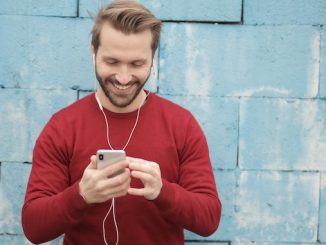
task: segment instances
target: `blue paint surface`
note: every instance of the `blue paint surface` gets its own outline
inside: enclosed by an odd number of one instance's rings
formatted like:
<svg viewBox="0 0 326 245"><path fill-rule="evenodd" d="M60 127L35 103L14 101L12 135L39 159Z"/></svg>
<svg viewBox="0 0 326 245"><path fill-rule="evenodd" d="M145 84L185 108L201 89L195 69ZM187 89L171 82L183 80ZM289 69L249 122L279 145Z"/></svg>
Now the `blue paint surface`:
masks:
<svg viewBox="0 0 326 245"><path fill-rule="evenodd" d="M240 167L246 169L262 169L285 170L317 170L326 171L326 166L325 156L326 152L326 100L320 100L315 101L309 100L257 99L248 99L241 102L240 113L239 161Z"/></svg>
<svg viewBox="0 0 326 245"><path fill-rule="evenodd" d="M180 0L176 1L172 0L140 0L139 2L143 4L159 18L163 20L184 21L189 21L232 22L241 22L242 0L190 0L192 1L184 0ZM107 0L102 1L88 0L80 0L80 15L83 17L89 17L88 12L96 13L98 9L113 1Z"/></svg>
<svg viewBox="0 0 326 245"><path fill-rule="evenodd" d="M160 57L160 78L159 85L161 94L178 94L185 95L190 94L216 96L257 96L280 97L314 97L318 94L319 64L319 50L320 34L316 28L307 26L234 26L206 24L166 24L162 37Z"/></svg>
<svg viewBox="0 0 326 245"><path fill-rule="evenodd" d="M20 212L25 195L25 190L26 184L28 179L31 166L30 164L25 164L10 162L1 162L1 169L0 196L1 203L0 210L0 233L18 234L22 234L21 219Z"/></svg>
<svg viewBox="0 0 326 245"><path fill-rule="evenodd" d="M73 17L77 16L78 2L77 0L56 0L55 2L51 0L40 0L42 1L32 0L25 1L17 0L9 0L11 1L4 0L0 0L0 14L19 15L35 15L54 16Z"/></svg>
<svg viewBox="0 0 326 245"><path fill-rule="evenodd" d="M76 19L41 17L11 16L0 16L0 38L2 57L6 57L6 59L0 59L0 69L1 77L0 84L6 87L24 88L59 89L67 89L75 86L86 89L93 88L95 79L91 58L89 35L91 28L91 21L88 19Z"/></svg>
<svg viewBox="0 0 326 245"><path fill-rule="evenodd" d="M146 88L183 106L194 114L206 135L223 209L220 227L212 236L204 238L186 231L187 244L236 244L240 245L263 244L285 245L290 244L326 245L326 22L326 0L269 0L192 0L140 0L161 19L165 20L159 50L155 58L153 73ZM0 195L0 244L31 244L24 238L20 225L20 212L30 166L22 162L30 162L35 140L53 113L84 96L97 87L90 51L90 34L92 23L86 10L93 12L111 0L60 0L55 2L47 0L11 1L0 0ZM60 244L60 239L49 243L54 245Z"/></svg>
<svg viewBox="0 0 326 245"><path fill-rule="evenodd" d="M326 214L326 172L322 172L324 173L321 173L321 186L321 190L319 214L319 227L318 240L326 242L326 218L325 220Z"/></svg>
<svg viewBox="0 0 326 245"><path fill-rule="evenodd" d="M242 171L239 177L238 183L239 187L236 195L237 203L237 211L234 228L237 232L234 239L239 241L244 240L266 241L271 242L314 242L317 238L319 195L319 173L282 172L250 171Z"/></svg>
<svg viewBox="0 0 326 245"><path fill-rule="evenodd" d="M77 96L76 91L70 90L55 90L51 91L41 90L1 89L0 94L1 107L0 108L0 125L0 139L1 143L0 152L0 157L1 161L11 161L20 162L31 161L31 156L35 141L40 132L53 113L75 100Z"/></svg>
<svg viewBox="0 0 326 245"><path fill-rule="evenodd" d="M322 0L308 0L310 1L302 0L271 0L267 1L257 0L244 0L244 23L248 24L285 25L315 25L326 24L326 1Z"/></svg>
<svg viewBox="0 0 326 245"><path fill-rule="evenodd" d="M320 87L319 96L323 98L326 98L326 30L325 26L322 30L321 35L321 48L320 73Z"/></svg>

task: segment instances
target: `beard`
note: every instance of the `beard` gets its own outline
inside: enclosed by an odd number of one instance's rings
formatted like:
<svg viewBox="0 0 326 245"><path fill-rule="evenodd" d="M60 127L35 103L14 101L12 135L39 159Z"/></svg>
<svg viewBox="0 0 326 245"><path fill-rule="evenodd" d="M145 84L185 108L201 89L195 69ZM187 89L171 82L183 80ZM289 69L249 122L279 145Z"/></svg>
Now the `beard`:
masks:
<svg viewBox="0 0 326 245"><path fill-rule="evenodd" d="M121 85L119 81L115 78L115 75L112 75L107 78L103 79L100 77L97 71L96 67L95 66L95 71L96 77L104 93L111 103L115 106L119 108L124 108L130 105L137 97L143 89L144 86L148 80L150 76L150 71L145 79L146 80L142 81L133 77L132 77L131 81L126 85L131 85L132 89L131 94L126 94L122 89L121 93L117 93L109 89L109 86L115 87L116 89L116 85Z"/></svg>

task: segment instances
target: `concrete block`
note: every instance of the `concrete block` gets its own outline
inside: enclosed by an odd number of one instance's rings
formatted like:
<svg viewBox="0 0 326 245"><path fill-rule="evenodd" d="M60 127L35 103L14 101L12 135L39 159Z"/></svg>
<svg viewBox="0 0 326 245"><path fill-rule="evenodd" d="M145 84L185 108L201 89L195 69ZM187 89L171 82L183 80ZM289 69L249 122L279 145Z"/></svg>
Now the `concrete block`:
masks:
<svg viewBox="0 0 326 245"><path fill-rule="evenodd" d="M50 0L44 0L40 1L34 0L27 1L13 0L9 1L5 0L0 0L0 14L19 15L33 15L54 16L73 17L77 16L77 8L78 10L77 0L57 0L54 5L54 2Z"/></svg>
<svg viewBox="0 0 326 245"><path fill-rule="evenodd" d="M317 170L326 171L326 100L303 100L263 99L256 99L242 99L240 104L239 163L240 168L245 169L262 169L285 170Z"/></svg>
<svg viewBox="0 0 326 245"><path fill-rule="evenodd" d="M204 0L206 1L196 0L191 1L185 0L177 0L179 1L167 0L164 1L160 0L140 0L140 2L155 14L158 18L163 20L184 21L200 21L219 22L217 21L226 22L241 22L242 0ZM99 8L111 2L110 0L105 0L100 2L93 0L80 0L80 15L83 17L89 17L88 10L92 13L96 14Z"/></svg>
<svg viewBox="0 0 326 245"><path fill-rule="evenodd" d="M17 234L23 234L21 226L21 209L25 195L26 187L31 167L31 164L25 164L10 162L1 162L0 200L0 233Z"/></svg>
<svg viewBox="0 0 326 245"><path fill-rule="evenodd" d="M323 0L312 0L308 1L304 0L298 0L294 1L290 0L272 0L268 1L254 0L244 0L244 24L273 25L315 25L326 24L326 2Z"/></svg>
<svg viewBox="0 0 326 245"><path fill-rule="evenodd" d="M237 213L235 219L235 229L237 233L234 237L234 241L250 241L274 243L275 242L292 242L296 243L307 242L317 242L319 194L319 173L315 172L288 172L244 171L240 173L238 193L236 195Z"/></svg>
<svg viewBox="0 0 326 245"><path fill-rule="evenodd" d="M70 90L44 90L28 89L24 90L20 89L0 89L0 100L1 104L0 111L0 115L7 115L0 118L0 122L1 126L0 131L1 146L0 151L0 159L3 161L13 161L20 162L31 161L31 156L35 141L42 129L53 113L76 100L77 96L76 91Z"/></svg>
<svg viewBox="0 0 326 245"><path fill-rule="evenodd" d="M321 243L322 242L326 243L326 218L325 220L326 214L326 172L322 172L324 173L321 173L321 194L320 198L319 217L319 228L318 239Z"/></svg>
<svg viewBox="0 0 326 245"><path fill-rule="evenodd" d="M25 91L18 90L0 89L0 102L1 100L0 113L1 117L0 118L0 140L1 144L0 151L0 157L1 161L7 160L19 159L25 161L30 158L30 151L29 153L30 138L28 134L29 126L29 117L26 106L26 100L27 102Z"/></svg>
<svg viewBox="0 0 326 245"><path fill-rule="evenodd" d="M235 223L235 204L236 182L236 174L231 171L216 171L215 169L214 173L218 188L219 195L222 203L222 215L220 225L217 231L212 235L208 237L202 237L186 230L185 234L185 238L188 240L205 241L223 241L232 240L235 234L235 229L234 231Z"/></svg>
<svg viewBox="0 0 326 245"><path fill-rule="evenodd" d="M236 99L223 99L215 97L193 96L163 96L169 99L191 111L200 124L206 136L209 145L211 158L214 169L233 169L236 167L237 159L238 133L238 125L239 101Z"/></svg>
<svg viewBox="0 0 326 245"><path fill-rule="evenodd" d="M246 26L182 23L184 24L166 23L162 35L160 54L159 79L159 90L162 94L226 96L253 96L284 97L316 97L318 92L320 35L318 28L307 26Z"/></svg>
<svg viewBox="0 0 326 245"><path fill-rule="evenodd" d="M319 92L319 96L323 98L326 98L326 28L323 28L321 34L321 49L320 68L320 83Z"/></svg>
<svg viewBox="0 0 326 245"><path fill-rule="evenodd" d="M93 88L96 81L91 56L89 35L92 23L90 19L60 18L21 16L0 16L0 42L2 46L0 53L1 57L6 57L6 59L0 59L0 85L5 87L51 89L82 88L86 89Z"/></svg>

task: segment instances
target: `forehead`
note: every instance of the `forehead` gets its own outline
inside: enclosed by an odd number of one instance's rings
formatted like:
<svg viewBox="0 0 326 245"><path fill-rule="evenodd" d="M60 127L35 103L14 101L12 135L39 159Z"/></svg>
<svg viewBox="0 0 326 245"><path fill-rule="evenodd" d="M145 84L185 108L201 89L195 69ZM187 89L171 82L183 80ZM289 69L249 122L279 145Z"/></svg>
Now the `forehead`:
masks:
<svg viewBox="0 0 326 245"><path fill-rule="evenodd" d="M116 53L119 54L121 53L125 55L133 55L140 56L138 55L146 56L152 54L151 43L152 45L152 35L150 30L146 30L138 33L134 33L126 34L112 27L109 23L105 23L102 28L100 35L100 44L99 49L103 52L111 54L111 55Z"/></svg>

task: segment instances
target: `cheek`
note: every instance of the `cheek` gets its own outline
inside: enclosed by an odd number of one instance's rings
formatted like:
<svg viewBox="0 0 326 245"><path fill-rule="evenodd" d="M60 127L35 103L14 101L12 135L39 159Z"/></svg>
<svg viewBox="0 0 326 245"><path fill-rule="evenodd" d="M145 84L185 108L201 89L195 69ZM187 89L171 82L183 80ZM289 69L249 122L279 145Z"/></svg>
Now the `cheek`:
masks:
<svg viewBox="0 0 326 245"><path fill-rule="evenodd" d="M106 68L100 65L97 65L96 68L96 72L97 76L103 79L104 79L108 77L113 75L114 73L115 72L111 69Z"/></svg>
<svg viewBox="0 0 326 245"><path fill-rule="evenodd" d="M143 70L139 73L139 78L143 81L144 81L148 78L149 78L151 71L151 69L149 68L147 68Z"/></svg>

